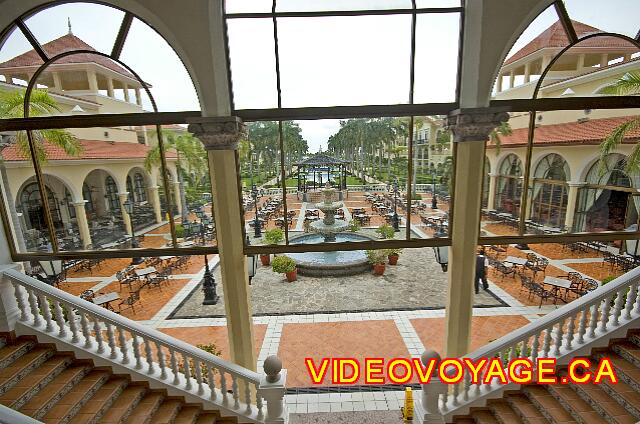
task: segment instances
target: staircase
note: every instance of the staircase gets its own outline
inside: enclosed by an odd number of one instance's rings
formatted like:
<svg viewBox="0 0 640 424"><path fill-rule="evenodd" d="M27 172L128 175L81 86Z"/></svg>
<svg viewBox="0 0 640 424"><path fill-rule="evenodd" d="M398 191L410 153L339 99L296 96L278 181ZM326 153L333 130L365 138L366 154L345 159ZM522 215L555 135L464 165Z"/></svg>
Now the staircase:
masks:
<svg viewBox="0 0 640 424"><path fill-rule="evenodd" d="M78 424L101 423L107 424L124 423L226 424L238 422L236 417L221 417L219 411L204 411L201 405L186 403L184 398L168 396L165 390L150 390L148 383L132 382L129 376L116 374L108 367L95 367L91 360L79 360L71 353L57 351L54 345L38 344L33 337L21 337L9 343L2 339L0 351L0 403L44 423L69 423Z"/></svg>
<svg viewBox="0 0 640 424"><path fill-rule="evenodd" d="M570 384L564 385L528 385L516 392L505 392L503 398L489 400L485 407L471 408L470 414L463 416L454 416L453 423L461 424L512 424L574 423L589 424L611 423L620 424L632 424L640 421L640 330L629 331L628 338L612 342L608 348L593 349L590 358L592 363L604 357L610 358L619 381L616 385L605 379L600 385L591 384L585 385ZM566 367L559 369L559 377L566 375Z"/></svg>

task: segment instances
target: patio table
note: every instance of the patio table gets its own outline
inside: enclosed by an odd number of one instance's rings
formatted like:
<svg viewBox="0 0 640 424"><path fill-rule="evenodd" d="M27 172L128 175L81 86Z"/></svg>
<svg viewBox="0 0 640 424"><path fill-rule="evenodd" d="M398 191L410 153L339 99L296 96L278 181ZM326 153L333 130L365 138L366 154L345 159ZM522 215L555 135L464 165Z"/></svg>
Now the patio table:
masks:
<svg viewBox="0 0 640 424"><path fill-rule="evenodd" d="M528 260L525 258L516 257L512 256L507 256L507 258L505 258L504 262L508 262L513 264L516 265L524 266L527 262Z"/></svg>
<svg viewBox="0 0 640 424"><path fill-rule="evenodd" d="M119 293L115 292L111 292L100 296L94 297L93 302L96 305L105 307L106 309L113 310L111 306L111 302L121 299Z"/></svg>
<svg viewBox="0 0 640 424"><path fill-rule="evenodd" d="M150 274L157 272L156 268L152 266L149 267L141 269L137 269L134 271L137 276L140 277L145 277L149 275Z"/></svg>
<svg viewBox="0 0 640 424"><path fill-rule="evenodd" d="M558 278L556 277L546 276L543 281L543 283L552 286L553 294L556 299L559 299L566 303L567 303L565 299L559 296L558 297L558 292L561 288L565 290L565 295L567 294L569 289L571 286L571 281L564 279Z"/></svg>

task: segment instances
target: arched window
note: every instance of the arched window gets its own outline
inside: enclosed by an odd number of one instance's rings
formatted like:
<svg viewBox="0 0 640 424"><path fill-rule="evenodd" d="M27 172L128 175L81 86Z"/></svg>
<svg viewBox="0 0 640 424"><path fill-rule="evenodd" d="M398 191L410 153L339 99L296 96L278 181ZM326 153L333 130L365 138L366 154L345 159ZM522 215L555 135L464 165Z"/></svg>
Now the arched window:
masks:
<svg viewBox="0 0 640 424"><path fill-rule="evenodd" d="M28 228L33 228L44 231L47 227L42 199L40 193L37 183L33 182L25 186L22 190L19 200L20 206L25 217L25 221ZM62 222L60 214L59 203L50 187L45 186L47 191L48 204L52 217L55 228L62 228Z"/></svg>
<svg viewBox="0 0 640 424"><path fill-rule="evenodd" d="M120 203L118 193L118 189L116 184L114 180L111 176L107 176L105 180L105 185L107 201L109 206L109 210L115 213L120 211Z"/></svg>
<svg viewBox="0 0 640 424"><path fill-rule="evenodd" d="M86 201L85 205L85 209L87 213L94 213L95 211L95 207L93 202L92 189L85 181L83 184L83 199Z"/></svg>
<svg viewBox="0 0 640 424"><path fill-rule="evenodd" d="M519 213L520 199L522 188L522 182L523 168L521 160L514 154L508 154L502 161L499 167L499 175L497 181L495 204L495 208L500 212L509 213L516 217Z"/></svg>
<svg viewBox="0 0 640 424"><path fill-rule="evenodd" d="M145 180L142 174L137 171L134 176L134 189L135 197L137 202L142 202L147 201L146 185Z"/></svg>
<svg viewBox="0 0 640 424"><path fill-rule="evenodd" d="M565 224L565 218L568 199L568 188L567 181L570 175L570 172L568 164L563 157L557 154L550 154L543 157L538 164L534 173L532 199L531 220L537 223L557 228L562 228Z"/></svg>

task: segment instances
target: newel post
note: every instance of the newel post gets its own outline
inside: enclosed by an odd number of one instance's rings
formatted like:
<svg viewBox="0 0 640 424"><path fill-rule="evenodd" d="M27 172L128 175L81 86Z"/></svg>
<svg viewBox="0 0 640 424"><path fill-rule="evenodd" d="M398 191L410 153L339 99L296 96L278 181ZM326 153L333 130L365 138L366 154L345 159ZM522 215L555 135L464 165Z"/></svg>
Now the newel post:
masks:
<svg viewBox="0 0 640 424"><path fill-rule="evenodd" d="M266 358L263 368L265 373L261 379L258 395L262 396L266 403L267 412L264 424L284 424L288 423L288 413L284 397L286 389L286 379L287 369L283 370L281 361L277 356L273 355Z"/></svg>
<svg viewBox="0 0 640 424"><path fill-rule="evenodd" d="M422 424L444 424L444 417L440 410L439 405L440 395L444 393L447 389L446 384L442 383L438 375L437 367L441 358L439 354L432 350L427 350L422 354L421 359L422 364L426 367L431 359L436 359L436 366L434 368L430 382L422 385L421 394L414 399L414 422Z"/></svg>
<svg viewBox="0 0 640 424"><path fill-rule="evenodd" d="M11 280L6 276L6 271L11 270L19 270L19 264L6 264L4 265L0 265L0 333L9 333L15 330L15 324L18 320L21 313L18 303L17 303L15 290Z"/></svg>

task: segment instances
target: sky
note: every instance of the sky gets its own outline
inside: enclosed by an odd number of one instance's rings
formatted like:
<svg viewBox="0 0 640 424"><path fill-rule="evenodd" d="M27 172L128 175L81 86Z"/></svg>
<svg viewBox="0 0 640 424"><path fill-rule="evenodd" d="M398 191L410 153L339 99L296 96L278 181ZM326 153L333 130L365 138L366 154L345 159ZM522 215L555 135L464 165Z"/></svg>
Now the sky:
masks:
<svg viewBox="0 0 640 424"><path fill-rule="evenodd" d="M383 104L409 103L410 47L411 16L384 16L303 18L282 18L278 20L279 48L283 107ZM228 21L235 108L277 108L273 25L270 19L236 19ZM139 20L134 21L120 58L153 86L152 91L160 111L199 110L198 99L188 74L178 57L170 47L155 31ZM416 73L414 103L453 102L455 98L459 29L459 15L454 13L431 15L419 15L416 30ZM74 3L54 7L38 13L27 21L27 25L42 44L68 33L67 18L71 21L73 33L98 50L110 53L124 13L102 5ZM640 26L637 20L640 4L639 0L565 0L571 18L604 30L635 36ZM278 0L278 11L410 7L410 0ZM312 152L326 149L326 140L339 129L339 120L299 121ZM510 56L557 20L554 9L550 8L539 16L521 36L511 50ZM5 61L32 48L19 31L14 31L0 51L0 61ZM270 11L272 0L227 0L227 12ZM417 7L449 7L458 5L460 0L417 0ZM145 106L149 109L150 103L145 98Z"/></svg>

